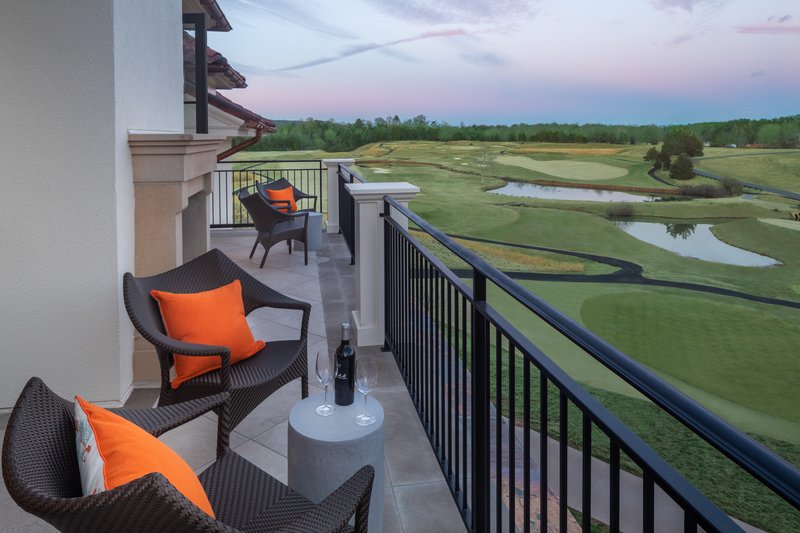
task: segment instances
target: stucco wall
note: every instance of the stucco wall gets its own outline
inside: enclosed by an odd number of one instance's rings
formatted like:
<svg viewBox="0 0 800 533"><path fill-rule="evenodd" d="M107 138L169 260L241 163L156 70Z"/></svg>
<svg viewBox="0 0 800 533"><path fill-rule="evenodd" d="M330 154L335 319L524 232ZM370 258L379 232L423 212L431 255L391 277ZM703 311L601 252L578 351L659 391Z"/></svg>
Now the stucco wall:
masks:
<svg viewBox="0 0 800 533"><path fill-rule="evenodd" d="M117 121L115 125L116 153L116 180L118 261L119 275L117 279L120 295L122 273L135 270L134 196L130 149L128 145L129 130L182 133L184 128L181 2L177 0L115 0L115 104ZM120 298L118 309L120 332L120 361L121 395L134 380L132 359L134 331L124 307L124 302Z"/></svg>
<svg viewBox="0 0 800 533"><path fill-rule="evenodd" d="M0 107L2 118L0 133L0 297L0 409L11 407L26 380L36 374L61 395L80 393L95 401L117 402L130 387L132 331L121 301L121 275L133 267L133 191L127 130L182 131L180 47L180 2L172 0L115 1L83 0L74 2L13 2L3 8L0 24Z"/></svg>

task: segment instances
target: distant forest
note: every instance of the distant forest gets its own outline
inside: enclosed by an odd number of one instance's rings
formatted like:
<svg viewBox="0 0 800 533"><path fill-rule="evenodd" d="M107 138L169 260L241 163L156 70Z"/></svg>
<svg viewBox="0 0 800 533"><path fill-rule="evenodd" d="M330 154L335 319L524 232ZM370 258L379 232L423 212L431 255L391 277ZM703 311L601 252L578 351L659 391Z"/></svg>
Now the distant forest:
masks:
<svg viewBox="0 0 800 533"><path fill-rule="evenodd" d="M300 121L277 121L278 132L264 137L250 149L259 151L282 150L304 150L319 149L332 152L352 150L367 143L414 140L441 141L460 141L582 143L635 144L644 143L656 144L662 141L666 132L674 126L640 125L569 124L461 125L456 126L429 120L422 114L403 121L396 116L370 120L358 119L351 123L342 123L331 120L324 121L311 118ZM722 122L706 122L685 125L705 143L715 146L757 146L771 148L800 148L800 115L770 119L740 119Z"/></svg>

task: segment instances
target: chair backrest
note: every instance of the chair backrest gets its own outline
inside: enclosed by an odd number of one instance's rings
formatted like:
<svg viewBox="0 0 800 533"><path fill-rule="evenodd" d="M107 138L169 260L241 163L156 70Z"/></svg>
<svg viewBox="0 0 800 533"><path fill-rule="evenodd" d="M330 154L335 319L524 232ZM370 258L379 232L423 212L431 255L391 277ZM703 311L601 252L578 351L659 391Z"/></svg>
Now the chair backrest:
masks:
<svg viewBox="0 0 800 533"><path fill-rule="evenodd" d="M248 212L253 221L257 231L262 232L271 232L278 223L292 219L288 215L280 211L274 207L259 193L248 194L246 190L242 189L238 195L239 200Z"/></svg>
<svg viewBox="0 0 800 533"><path fill-rule="evenodd" d="M27 510L26 505L33 505L41 497L55 499L80 497L82 493L75 441L74 410L73 404L57 396L38 378L32 378L26 385L19 397L10 417L4 438L2 458L3 477L10 494L18 504Z"/></svg>
<svg viewBox="0 0 800 533"><path fill-rule="evenodd" d="M305 194L294 186L290 181L285 178L280 178L276 180L268 182L256 182L256 186L257 190L263 197L268 198L266 190L279 190L291 187L296 198L299 196L304 196Z"/></svg>
<svg viewBox="0 0 800 533"><path fill-rule="evenodd" d="M242 295L246 315L259 306L258 302L250 296L252 288L261 284L216 248L208 252L182 265L163 273L147 277L135 277L130 273L126 273L123 278L123 295L126 310L135 328L146 339L152 342L153 332L166 333L157 302L149 295L152 289L176 293L192 293L211 290L230 283L237 279L242 283ZM173 363L173 354L158 350L162 374L168 376L169 370Z"/></svg>
<svg viewBox="0 0 800 533"><path fill-rule="evenodd" d="M10 417L4 439L2 455L3 477L10 496L24 510L45 520L62 531L116 531L171 530L198 531L230 530L195 507L160 474L152 473L119 487L95 495L83 496L76 450L72 403L56 395L38 378L31 378L20 395Z"/></svg>

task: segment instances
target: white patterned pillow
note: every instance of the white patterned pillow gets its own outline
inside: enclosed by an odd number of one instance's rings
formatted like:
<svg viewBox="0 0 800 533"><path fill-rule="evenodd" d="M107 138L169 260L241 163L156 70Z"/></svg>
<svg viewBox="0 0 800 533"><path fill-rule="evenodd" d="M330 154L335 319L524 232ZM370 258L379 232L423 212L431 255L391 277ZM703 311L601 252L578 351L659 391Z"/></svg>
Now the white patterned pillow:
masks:
<svg viewBox="0 0 800 533"><path fill-rule="evenodd" d="M104 460L99 451L95 434L87 415L76 398L75 405L75 414L76 444L83 495L93 495L105 491L106 487L104 476Z"/></svg>

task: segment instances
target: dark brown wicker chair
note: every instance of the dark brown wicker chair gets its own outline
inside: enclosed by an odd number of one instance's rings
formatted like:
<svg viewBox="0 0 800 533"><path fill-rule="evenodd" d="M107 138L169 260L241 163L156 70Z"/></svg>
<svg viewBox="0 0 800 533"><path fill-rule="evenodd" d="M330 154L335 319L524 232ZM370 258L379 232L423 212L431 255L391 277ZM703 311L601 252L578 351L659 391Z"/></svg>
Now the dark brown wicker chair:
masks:
<svg viewBox="0 0 800 533"><path fill-rule="evenodd" d="M155 276L138 278L127 272L123 279L123 293L126 310L137 331L156 348L161 368L161 384L159 406L169 405L225 391L230 393L230 398L224 409L216 409L221 417L229 417L227 422L232 430L256 407L271 394L290 381L301 378L301 397L308 397L307 342L310 304L287 297L268 287L247 273L216 248L179 267ZM166 335L157 302L149 294L154 289L176 293L190 293L210 290L232 282L237 279L241 282L245 312L248 316L255 309L267 307L302 311L300 339L267 341L266 346L253 356L231 366L228 347L184 343L171 338ZM172 388L169 375L174 353L191 356L221 356L223 367L183 382L178 388Z"/></svg>
<svg viewBox="0 0 800 533"><path fill-rule="evenodd" d="M9 419L2 450L2 472L9 494L20 507L63 531L166 532L233 532L237 531L324 532L353 531L346 523L355 514L355 532L367 531L369 500L374 473L371 466L364 467L321 502L316 505L222 445L216 461L198 477L208 496L217 519L211 518L187 499L160 473L151 473L119 487L91 496L83 496L75 444L73 403L57 396L38 378L31 378L21 393ZM156 409L114 410L118 414L156 436L187 422L224 403L227 392L205 398ZM220 425L219 440L227 442L227 427Z"/></svg>
<svg viewBox="0 0 800 533"><path fill-rule="evenodd" d="M258 192L273 205L286 207L290 203L286 200L271 200L266 191L268 190L280 190L289 187L293 189L294 198L296 203L302 200L313 199L313 207L304 209L298 209L297 212L312 211L316 211L317 207L317 196L308 194L295 187L290 181L285 178L280 178L276 180L268 182L257 182L256 187Z"/></svg>
<svg viewBox="0 0 800 533"><path fill-rule="evenodd" d="M239 200L248 212L258 233L249 257L252 258L259 243L261 243L265 250L260 266L263 269L270 247L284 240L288 242L290 255L292 251L292 240L297 240L304 243L304 257L305 265L308 265L307 233L308 229L308 211L300 211L288 214L281 211L269 202L259 193L249 193L246 188L236 191Z"/></svg>

